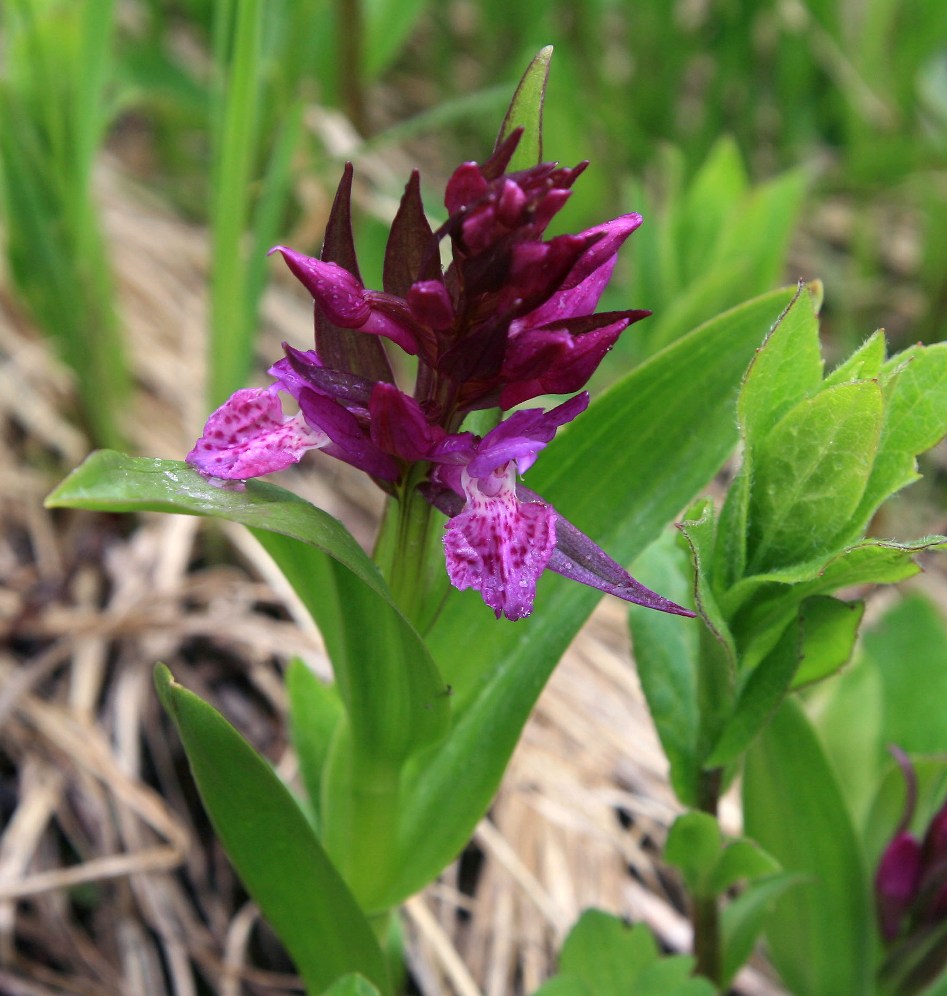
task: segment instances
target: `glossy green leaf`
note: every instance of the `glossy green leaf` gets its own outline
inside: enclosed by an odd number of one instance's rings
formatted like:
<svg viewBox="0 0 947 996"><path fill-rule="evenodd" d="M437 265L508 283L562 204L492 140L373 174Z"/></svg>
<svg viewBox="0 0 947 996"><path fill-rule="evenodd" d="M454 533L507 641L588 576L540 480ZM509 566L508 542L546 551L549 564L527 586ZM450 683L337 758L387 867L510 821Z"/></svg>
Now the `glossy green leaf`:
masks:
<svg viewBox="0 0 947 996"><path fill-rule="evenodd" d="M869 992L872 911L867 888L868 878L850 817L833 773L806 717L794 701L787 700L748 752L743 781L744 824L748 835L759 842L788 872L807 876L807 881L781 899L779 916L770 919L766 930L772 960L791 992L822 994Z"/></svg>
<svg viewBox="0 0 947 996"><path fill-rule="evenodd" d="M553 46L546 46L533 59L519 83L503 121L497 139L497 147L518 128L522 128L523 132L516 150L508 168L510 171L529 169L542 161L543 152L542 129L543 106L553 50Z"/></svg>
<svg viewBox="0 0 947 996"><path fill-rule="evenodd" d="M751 881L738 897L724 907L721 917L721 932L723 951L723 979L725 983L730 982L750 956L764 926L766 916L780 897L788 890L805 882L805 875L780 873Z"/></svg>
<svg viewBox="0 0 947 996"><path fill-rule="evenodd" d="M299 806L272 768L215 709L175 682L168 668L159 664L154 674L160 701L178 728L203 802L217 834L245 886L289 952L310 993L319 993L341 975L360 971L384 992L390 991L385 962L370 925L320 843Z"/></svg>
<svg viewBox="0 0 947 996"><path fill-rule="evenodd" d="M302 778L317 828L322 799L322 774L334 732L343 715L343 707L335 687L323 683L302 660L296 658L291 661L286 674L286 687L289 700L289 714L291 737L298 756Z"/></svg>
<svg viewBox="0 0 947 996"><path fill-rule="evenodd" d="M754 448L749 513L748 572L758 573L782 566L807 561L820 554L831 554L833 539L847 526L862 497L877 450L883 418L883 401L880 387L872 381L840 385L825 390L791 408Z"/></svg>
<svg viewBox="0 0 947 996"><path fill-rule="evenodd" d="M361 752L393 761L444 735L448 712L443 683L420 637L396 608L378 571L344 527L328 514L282 488L260 481L249 481L244 492L215 487L184 462L129 457L103 450L91 456L47 498L47 506L82 508L116 512L163 511L223 518L251 527L313 613L325 637L337 680Z"/></svg>
<svg viewBox="0 0 947 996"><path fill-rule="evenodd" d="M736 443L733 408L740 379L755 348L793 293L783 289L760 297L716 318L645 363L593 402L588 411L552 441L530 472L529 484L620 562L629 564L712 477ZM456 719L448 738L411 761L407 779L401 849L402 878L391 902L410 894L455 857L491 800L526 718L554 666L602 594L548 573L540 581L533 616L518 623L497 622L475 593L463 592L449 600L427 637L430 649L453 693ZM676 617L675 624L684 629L696 624Z"/></svg>

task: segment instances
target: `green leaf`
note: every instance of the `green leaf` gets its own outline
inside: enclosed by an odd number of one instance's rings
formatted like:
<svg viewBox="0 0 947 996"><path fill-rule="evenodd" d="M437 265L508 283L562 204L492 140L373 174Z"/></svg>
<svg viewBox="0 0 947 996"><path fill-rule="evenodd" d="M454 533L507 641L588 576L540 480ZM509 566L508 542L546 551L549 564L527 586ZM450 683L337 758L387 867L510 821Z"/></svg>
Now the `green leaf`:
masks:
<svg viewBox="0 0 947 996"><path fill-rule="evenodd" d="M591 992L606 994L633 993L634 980L647 966L659 959L659 950L651 932L643 925L631 926L615 916L599 910L592 909L584 911L570 932L561 951L559 965L561 974L577 976Z"/></svg>
<svg viewBox="0 0 947 996"><path fill-rule="evenodd" d="M698 803L698 785L703 755L699 698L699 631L695 625L683 625L666 615L632 605L629 611L629 623L633 639L635 663L651 716L670 766L670 778L675 793L684 805L696 807ZM689 604L693 586L685 576L689 572L684 553L669 531L635 561L634 572L650 586L683 605Z"/></svg>
<svg viewBox="0 0 947 996"><path fill-rule="evenodd" d="M339 979L323 992L322 996L379 996L379 990L362 975L350 974Z"/></svg>
<svg viewBox="0 0 947 996"><path fill-rule="evenodd" d="M707 980L692 978L693 958L682 956L662 957L653 936L645 925L630 926L614 916L591 908L582 914L566 940L560 956L560 973L537 990L534 996L711 996L715 991Z"/></svg>
<svg viewBox="0 0 947 996"><path fill-rule="evenodd" d="M818 390L821 380L822 363L816 314L821 295L821 285L815 283L808 286L800 286L787 306L777 319L745 372L737 403L737 413L741 436L745 443L742 467L731 485L721 513L711 572L715 584L723 588L738 582L746 570L748 525L751 496L751 482L754 478L753 447L767 435L782 415L801 400Z"/></svg>
<svg viewBox="0 0 947 996"><path fill-rule="evenodd" d="M723 845L723 839L717 819L707 813L692 811L678 816L669 830L663 856L667 862L680 870L690 892L701 898L707 895L706 884L708 877L717 864Z"/></svg>
<svg viewBox="0 0 947 996"><path fill-rule="evenodd" d="M939 609L924 597L914 594L903 599L888 611L864 636L863 654L880 675L883 689L884 719L881 748L893 742L909 753L935 753L944 750L947 740L947 625Z"/></svg>
<svg viewBox="0 0 947 996"><path fill-rule="evenodd" d="M708 761L707 765L726 765L738 759L756 736L790 689L819 680L842 667L850 658L864 609L862 602L849 603L822 596L815 596L804 601L797 607L795 620L786 628L773 648L751 671L741 691L732 717Z"/></svg>
<svg viewBox="0 0 947 996"><path fill-rule="evenodd" d="M830 554L832 541L848 524L863 495L876 453L883 417L882 393L876 382L858 382L829 388L791 408L755 446L752 462L753 484L750 494L748 556L749 572L756 573L809 560L820 554Z"/></svg>
<svg viewBox="0 0 947 996"><path fill-rule="evenodd" d="M386 966L371 927L289 791L269 765L216 710L175 682L167 666L157 665L154 681L163 706L177 726L205 807L216 832L246 888L280 938L305 981L308 993L318 993L343 974L360 971L384 992L391 991Z"/></svg>
<svg viewBox="0 0 947 996"><path fill-rule="evenodd" d="M807 712L831 762L856 827L863 829L867 812L879 781L882 762L891 760L884 751L883 722L883 690L880 674L859 652L852 667L847 668L832 681L820 684L805 695ZM853 716L859 717L857 722L852 721Z"/></svg>
<svg viewBox="0 0 947 996"><path fill-rule="evenodd" d="M542 130L543 107L553 47L545 46L534 58L528 67L518 85L500 128L496 145L500 145L518 128L522 128L523 132L508 169L512 171L528 169L542 162L543 153Z"/></svg>
<svg viewBox="0 0 947 996"><path fill-rule="evenodd" d="M918 345L892 358L886 368L891 374L884 385L885 401L885 421L878 454L862 500L852 522L856 530L863 528L874 512L887 497L917 479L916 456L937 444L947 433L947 342L928 346Z"/></svg>
<svg viewBox="0 0 947 996"><path fill-rule="evenodd" d="M766 931L772 959L790 991L802 993L869 993L871 911L862 856L849 815L833 773L800 707L788 699L747 753L743 787L744 822L748 835L758 841L788 872L804 875L810 880L780 899L780 915L771 919Z"/></svg>
<svg viewBox="0 0 947 996"><path fill-rule="evenodd" d="M804 882L805 875L781 873L751 881L739 896L724 907L721 917L721 930L723 949L723 980L725 984L729 983L748 959L763 928L766 916L775 903L787 890Z"/></svg>
<svg viewBox="0 0 947 996"><path fill-rule="evenodd" d="M804 601L800 608L803 637L801 661L792 683L794 689L819 681L836 672L846 664L851 657L864 611L864 603L860 601L847 602L824 596L815 596Z"/></svg>
<svg viewBox="0 0 947 996"><path fill-rule="evenodd" d="M848 382L876 378L880 373L886 357L886 343L883 329L874 333L849 357L835 368L824 380L823 387L829 387Z"/></svg>
<svg viewBox="0 0 947 996"><path fill-rule="evenodd" d="M289 700L289 714L291 737L298 756L302 778L317 826L321 807L322 773L334 732L343 716L343 706L335 688L322 682L301 659L295 658L290 663L286 675L286 687Z"/></svg>
<svg viewBox="0 0 947 996"><path fill-rule="evenodd" d="M869 539L850 547L827 561L823 558L744 580L727 593L726 608L731 618L740 610L732 625L741 648L741 662L744 667L752 667L770 651L794 616L801 600L808 597L830 593L852 585L894 583L916 575L921 570L913 558L919 553L947 547L947 537L931 536L906 543Z"/></svg>
<svg viewBox="0 0 947 996"><path fill-rule="evenodd" d="M822 362L816 304L821 288L817 285L808 287L801 285L792 301L777 321L749 366L740 393L737 410L742 433L748 445L754 448L764 440L788 411L819 390L822 382Z"/></svg>
<svg viewBox="0 0 947 996"><path fill-rule="evenodd" d="M188 465L174 461L127 457L111 451L95 452L48 497L46 506L82 508L114 512L159 511L199 515L231 520L253 528L315 617L324 635L359 748L367 755L393 761L442 736L449 720L444 685L420 637L395 606L378 570L341 523L310 503L272 484L250 480L242 492L214 486Z"/></svg>
<svg viewBox="0 0 947 996"><path fill-rule="evenodd" d="M679 528L690 549L695 575L695 604L699 615L721 647L731 680L736 671L737 653L727 622L720 610L711 583L710 570L716 538L716 526L713 501L705 498L686 514ZM726 679L726 672L722 677Z"/></svg>
<svg viewBox="0 0 947 996"><path fill-rule="evenodd" d="M757 879L766 876L771 876L780 871L779 863L754 841L746 839L738 839L731 842L724 847L709 874L705 883L706 895L713 896L721 895L742 881Z"/></svg>

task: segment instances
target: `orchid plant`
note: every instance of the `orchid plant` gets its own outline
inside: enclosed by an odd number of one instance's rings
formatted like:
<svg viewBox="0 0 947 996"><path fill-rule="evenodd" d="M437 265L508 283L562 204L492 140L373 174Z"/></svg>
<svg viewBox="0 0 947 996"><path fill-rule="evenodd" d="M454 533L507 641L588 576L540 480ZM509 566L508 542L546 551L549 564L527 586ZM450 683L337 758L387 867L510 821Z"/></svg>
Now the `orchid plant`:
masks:
<svg viewBox="0 0 947 996"><path fill-rule="evenodd" d="M412 174L390 228L380 292L365 287L358 265L351 214L352 166L344 168L318 259L281 245L274 248L314 301L315 348L285 344L268 386L240 389L214 411L184 462L95 453L47 500L50 506L125 511L160 510L222 518L247 525L278 565L320 627L336 679L327 686L299 659L286 669L290 722L304 792L291 789L220 714L157 666L157 692L178 729L209 817L249 892L286 946L310 993L394 993L398 984L395 908L454 860L487 808L543 683L603 593L634 603L632 626L643 684L685 813L671 831L666 858L680 867L692 898L696 957L663 958L644 927L631 932L600 913L583 917L563 951L562 974L547 985L549 993L610 993L600 980L628 976L626 991L700 995L728 982L751 952L770 902L798 882L797 870L751 793L764 793L757 754L801 722L787 696L841 667L853 647L861 612L828 594L846 583L904 578L918 552L947 543L941 536L901 545L862 538L877 504L912 479L914 456L942 436L945 406L915 404L920 391L942 391L947 355L923 348L887 361L878 336L823 381L818 342L818 287L776 290L720 315L670 344L592 401L584 388L619 337L648 311L596 311L625 243L643 220L630 212L575 234L545 236L587 165L564 167L542 160L541 117L550 49L528 67L489 157L458 166L445 187L446 222L432 228L423 209L419 173ZM258 478L291 468L313 449L365 472L388 498L372 557L336 519L290 492ZM745 461L719 516L705 499L691 506L681 530L686 553L657 538L713 477L739 440ZM746 759L748 830L765 843L723 837L715 814L721 793ZM671 597L653 591L624 568L640 555L643 574ZM749 882L743 896L720 909L737 884Z"/></svg>

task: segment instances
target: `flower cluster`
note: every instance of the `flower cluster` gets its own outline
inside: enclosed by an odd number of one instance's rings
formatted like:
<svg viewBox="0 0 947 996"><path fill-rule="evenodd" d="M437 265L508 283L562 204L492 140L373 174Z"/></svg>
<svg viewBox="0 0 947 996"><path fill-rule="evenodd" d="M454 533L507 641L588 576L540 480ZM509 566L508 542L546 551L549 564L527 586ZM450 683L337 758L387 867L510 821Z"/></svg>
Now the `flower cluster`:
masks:
<svg viewBox="0 0 947 996"><path fill-rule="evenodd" d="M627 214L578 234L543 239L548 223L564 205L585 163L570 169L547 163L519 172L506 172L520 136L514 132L485 163L464 163L454 172L446 187L447 222L434 232L424 215L417 172L410 179L388 237L381 292L367 289L360 278L351 226L351 166L346 167L329 220L319 260L280 246L275 248L315 301L315 350L302 351L285 344L285 355L269 371L275 381L269 388L240 390L210 417L187 461L208 477L238 481L284 469L314 448L358 467L397 499L414 486L449 517L443 539L448 575L457 588L476 588L496 614L519 620L532 610L537 578L547 568L634 602L675 613L691 614L639 584L548 504L517 482L558 430L587 407L588 394L578 394L553 409L519 409L482 437L460 428L468 413L491 408L509 409L542 395L579 392L624 329L649 313L641 310L594 313L624 241L642 222L638 214ZM385 345L417 357L416 381L412 395L398 388ZM279 392L292 396L299 412L285 416ZM441 242L449 239L453 262L441 267Z"/></svg>
<svg viewBox="0 0 947 996"><path fill-rule="evenodd" d="M931 926L947 922L947 802L932 818L921 841L909 831L917 801L917 775L908 757L898 747L891 747L892 752L901 768L906 784L906 799L901 821L882 855L875 875L875 891L880 931L885 941L890 943L903 936L917 933L926 934ZM947 950L942 942L937 953L942 964L947 958Z"/></svg>

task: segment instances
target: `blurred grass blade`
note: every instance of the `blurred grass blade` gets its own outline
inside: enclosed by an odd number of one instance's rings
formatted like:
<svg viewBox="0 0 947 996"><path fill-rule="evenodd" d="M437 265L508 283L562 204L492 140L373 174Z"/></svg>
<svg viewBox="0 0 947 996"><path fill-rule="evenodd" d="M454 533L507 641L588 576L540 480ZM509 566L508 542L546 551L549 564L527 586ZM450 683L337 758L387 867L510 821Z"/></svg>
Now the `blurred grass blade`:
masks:
<svg viewBox="0 0 947 996"><path fill-rule="evenodd" d="M215 709L175 682L166 665L157 665L154 680L163 706L178 728L201 797L216 832L246 888L287 949L304 980L308 993L317 994L342 976L359 971L387 993L391 991L384 959L371 927L289 791L270 766Z"/></svg>
<svg viewBox="0 0 947 996"><path fill-rule="evenodd" d="M218 407L232 392L245 384L251 369L256 311L248 312L244 235L249 221L249 197L258 131L259 90L262 37L262 0L222 0L215 8L215 52L218 79L212 126L214 157L211 193L212 261L210 315L209 406Z"/></svg>
<svg viewBox="0 0 947 996"><path fill-rule="evenodd" d="M6 227L6 249L15 288L45 332L55 339L65 361L75 370L83 417L95 441L102 445L122 444L121 413L130 393L131 383L114 306L114 288L92 187L93 168L108 118L106 86L112 72L113 0L87 4L68 4L37 0L20 0L5 9L5 51L0 76L0 199Z"/></svg>

